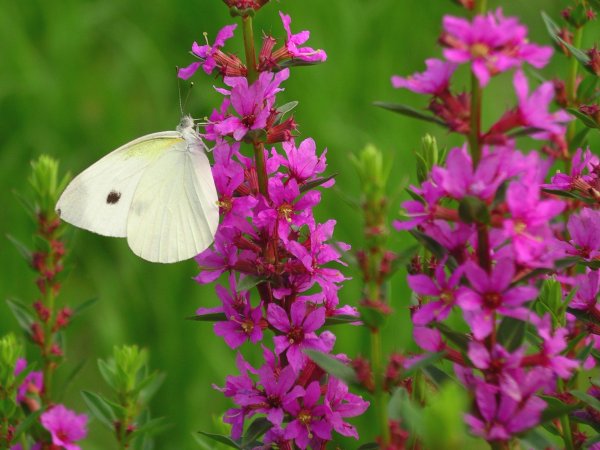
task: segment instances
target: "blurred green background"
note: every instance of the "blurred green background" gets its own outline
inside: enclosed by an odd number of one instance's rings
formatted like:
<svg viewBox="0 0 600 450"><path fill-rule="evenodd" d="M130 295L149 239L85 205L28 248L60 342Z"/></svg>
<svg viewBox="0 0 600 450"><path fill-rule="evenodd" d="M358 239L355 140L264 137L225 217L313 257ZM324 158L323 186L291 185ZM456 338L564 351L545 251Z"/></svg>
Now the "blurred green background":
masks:
<svg viewBox="0 0 600 450"><path fill-rule="evenodd" d="M30 303L36 296L32 275L4 236L7 232L27 242L34 227L11 192L25 190L30 160L44 152L61 159L62 168L76 174L107 152L143 134L174 128L180 118L175 68L194 61L188 52L194 40L203 41L202 31L208 32L210 43L221 26L234 22L221 0L150 2L139 0L28 0L23 2L0 0L0 236L0 299L13 296ZM277 10L292 14L292 31L311 29L309 45L327 50L328 63L314 67L294 69L279 101L299 100L296 116L301 138L314 137L320 149L328 148L329 173L338 173L336 190L326 190L317 213L318 219L337 219L336 238L360 248L362 241L359 213L341 199L358 195L357 179L347 157L371 142L384 151L393 166L392 183L414 178L412 154L424 132L435 132L441 143L458 142L430 126L372 107L374 100L389 100L424 108L427 99L390 88L389 76L423 70L425 58L441 55L436 43L443 14L463 14L448 0L273 0L255 19L257 37L261 29L280 37L284 36ZM104 238L84 231L73 231L71 269L61 299L70 306L95 296L100 301L68 330L67 366L73 367L82 359L88 360L79 378L70 388L65 402L80 411L85 408L78 391L82 389L105 390L96 368L95 359L111 355L113 344L136 343L151 349L151 365L168 375L152 406L154 416L166 416L172 427L157 439L157 449L196 449L192 434L199 430L218 431L213 421L231 405L211 384L223 385L226 374L234 373L234 352L212 334L211 325L184 320L199 306L215 306L214 286L200 286L191 279L198 271L193 261L166 266L149 264L131 254L124 240ZM491 1L491 7L503 5L506 15L518 15L530 27L531 41L549 44L539 13L542 8L555 17L568 2L555 0ZM412 349L407 308L410 296L400 273L391 283L396 320L385 329L385 351ZM221 82L198 72L187 110L196 117L207 116L220 99L211 86ZM513 103L509 76L496 78L485 98L486 119L491 120ZM353 356L367 353L365 331L352 327L338 331L337 351ZM95 422L83 449L113 448L108 432ZM356 277L341 290L342 301L356 306L360 292L356 274L350 267L345 274ZM18 328L3 300L0 304L0 334ZM368 414L358 422L364 443L374 438L373 417ZM567 70L560 55L544 73L562 75ZM411 240L397 234L392 243L394 250L406 247ZM243 54L239 35L228 44L227 50ZM467 86L464 72L454 87ZM396 199L392 211L398 211Z"/></svg>

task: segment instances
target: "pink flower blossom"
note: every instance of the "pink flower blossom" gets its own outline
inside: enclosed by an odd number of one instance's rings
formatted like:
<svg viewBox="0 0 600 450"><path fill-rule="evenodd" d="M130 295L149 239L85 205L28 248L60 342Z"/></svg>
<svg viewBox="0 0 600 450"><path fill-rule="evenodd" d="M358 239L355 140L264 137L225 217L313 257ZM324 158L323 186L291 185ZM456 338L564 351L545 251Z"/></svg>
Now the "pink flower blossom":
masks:
<svg viewBox="0 0 600 450"><path fill-rule="evenodd" d="M394 88L405 88L417 93L424 94L428 94L436 96L448 90L449 81L452 75L457 68L457 64L436 59L426 59L427 71L414 74L408 77L392 76L391 81Z"/></svg>
<svg viewBox="0 0 600 450"><path fill-rule="evenodd" d="M286 48L290 57L302 60L308 62L322 62L326 60L328 55L321 49L316 50L310 47L298 47L303 44L310 38L310 31L302 31L296 34L292 34L290 27L291 21L291 17L281 12L279 12L285 30L287 34L286 43Z"/></svg>
<svg viewBox="0 0 600 450"><path fill-rule="evenodd" d="M457 303L464 311L465 319L470 326L476 339L481 340L490 335L495 324L496 313L526 320L529 314L528 310L523 307L524 303L535 298L537 294L537 289L529 286L510 287L515 272L514 263L506 258L497 263L490 274L486 273L482 268L471 262L465 264L465 274L470 283L471 287L462 289L457 295Z"/></svg>
<svg viewBox="0 0 600 450"><path fill-rule="evenodd" d="M85 414L78 415L72 411L59 404L50 408L40 416L40 421L44 428L50 432L52 437L52 443L67 450L80 450L80 447L73 442L75 442L85 438L87 434L87 423L88 419Z"/></svg>
<svg viewBox="0 0 600 450"><path fill-rule="evenodd" d="M472 70L482 86L487 85L490 77L515 67L520 67L522 63L526 62L537 68L545 67L552 53L552 49L548 47L540 47L527 42L527 28L519 23L516 18L506 18L502 13L502 9L498 9L495 13L491 12L486 15L477 15L471 23L465 19L446 15L443 20L444 32L440 40L445 46L444 55L449 61L462 64L468 62L472 63Z"/></svg>
<svg viewBox="0 0 600 450"><path fill-rule="evenodd" d="M226 40L233 37L234 31L237 27L237 24L233 24L224 27L218 32L213 45L211 46L207 44L201 46L196 42L193 43L192 49L192 53L202 59L200 62L195 62L184 68L179 69L178 76L183 79L189 79L198 69L201 65L206 74L211 74L218 64L216 58L221 53L220 50L224 45Z"/></svg>

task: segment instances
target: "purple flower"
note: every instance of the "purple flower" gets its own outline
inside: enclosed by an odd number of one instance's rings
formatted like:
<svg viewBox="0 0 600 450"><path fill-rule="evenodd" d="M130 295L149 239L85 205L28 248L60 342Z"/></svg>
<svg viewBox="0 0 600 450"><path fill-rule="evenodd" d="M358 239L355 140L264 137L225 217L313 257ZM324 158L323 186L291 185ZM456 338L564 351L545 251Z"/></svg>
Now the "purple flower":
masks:
<svg viewBox="0 0 600 450"><path fill-rule="evenodd" d="M570 308L586 311L600 318L600 309L598 305L598 295L600 291L600 274L596 269L585 274L580 275L576 277L575 285L577 289L575 295L569 304Z"/></svg>
<svg viewBox="0 0 600 450"><path fill-rule="evenodd" d="M301 386L295 385L297 380L297 376L292 366L287 366L275 373L270 367L266 366L259 370L260 382L263 388L260 394L249 398L246 406L250 406L254 405L256 412L265 414L268 420L274 425L281 426L284 416L284 412L283 405L293 401L299 397L303 396L305 392Z"/></svg>
<svg viewBox="0 0 600 450"><path fill-rule="evenodd" d="M412 318L413 322L416 326L421 326L426 325L432 321L443 321L449 314L456 301L456 292L464 269L460 267L454 271L447 281L444 268L445 261L441 261L437 266L435 270L435 281L423 274L413 275L408 275L408 285L413 291L422 296L439 298L439 300L431 301L419 307L414 313Z"/></svg>
<svg viewBox="0 0 600 450"><path fill-rule="evenodd" d="M410 90L415 93L426 94L437 96L448 89L449 80L457 67L457 64L432 58L426 60L427 70L423 73L417 73L405 78L397 76L392 76L391 81L394 88L405 88Z"/></svg>
<svg viewBox="0 0 600 450"><path fill-rule="evenodd" d="M600 164L600 160L597 156L593 154L589 148L584 152L579 147L572 158L572 165L570 174L557 173L552 179L551 183L543 186L550 189L567 190L577 189L587 195L591 183L597 179L596 174L584 174L584 170L591 171Z"/></svg>
<svg viewBox="0 0 600 450"><path fill-rule="evenodd" d="M73 442L86 438L87 432L87 423L88 419L85 414L78 415L60 404L50 408L40 416L40 421L44 428L50 432L52 437L52 443L67 450L80 450L80 447Z"/></svg>
<svg viewBox="0 0 600 450"><path fill-rule="evenodd" d="M208 45L208 44L201 46L194 42L192 48L192 53L203 60L200 62L195 62L184 68L179 69L178 76L183 79L189 79L198 69L201 65L206 74L211 74L212 72L218 64L215 58L220 54L220 50L224 45L226 40L232 37L238 24L234 24L223 27L218 33L212 46Z"/></svg>
<svg viewBox="0 0 600 450"><path fill-rule="evenodd" d="M572 214L569 218L567 228L571 237L568 243L563 243L563 247L567 254L579 256L587 260L591 260L600 256L600 233L596 232L592 232L592 230L600 230L600 211L589 208L584 208L577 214Z"/></svg>
<svg viewBox="0 0 600 450"><path fill-rule="evenodd" d="M262 314L262 302L256 308L252 308L250 301L250 295L249 291L237 292L236 287L235 276L233 273L230 277L231 295L226 289L219 285L216 288L217 295L223 303L223 310L228 320L214 323L214 328L215 334L224 338L225 342L234 350L248 340L253 343L259 342L263 336L261 324L263 319Z"/></svg>
<svg viewBox="0 0 600 450"><path fill-rule="evenodd" d="M288 425L285 431L285 437L288 439L294 439L297 446L301 449L305 449L313 435L325 441L331 440L331 434L332 426L326 418L327 408L323 404L316 405L321 395L321 391L319 382L315 381L309 384L302 399L302 403L298 402L298 398L284 405L286 411L292 415L293 419Z"/></svg>
<svg viewBox="0 0 600 450"><path fill-rule="evenodd" d="M558 200L540 200L540 190L538 186L523 182L511 182L507 188L506 199L511 218L504 221L503 225L506 235L511 241L518 261L527 264L534 262L542 256L547 257L549 244L552 240L553 235L549 222L563 211L565 204Z"/></svg>
<svg viewBox="0 0 600 450"><path fill-rule="evenodd" d="M344 421L344 418L358 416L365 412L369 406L369 402L365 401L360 397L349 392L347 386L342 382L336 378L330 377L325 398L326 416L335 431L344 436L352 437L358 439L358 434L356 428L350 424Z"/></svg>
<svg viewBox="0 0 600 450"><path fill-rule="evenodd" d="M492 198L501 184L508 178L509 174L507 170L507 153L500 151L485 154L475 170L473 168L472 160L465 147L452 149L447 157L446 168L437 166L433 168L432 177L435 182L446 191L447 195L460 201L464 196L474 196L486 201Z"/></svg>
<svg viewBox="0 0 600 450"><path fill-rule="evenodd" d="M43 375L41 371L33 371L28 373L18 389L16 398L17 402L23 402L26 398L28 392L35 393L39 393L44 390ZM27 366L27 362L24 358L19 358L16 363L14 373L17 377Z"/></svg>
<svg viewBox="0 0 600 450"><path fill-rule="evenodd" d="M298 47L303 44L310 38L310 31L302 31L296 34L292 34L290 27L291 21L291 17L281 12L279 13L285 30L287 34L286 43L286 48L289 54L289 57L299 59L308 62L324 62L327 58L326 53L322 50L318 49L318 50L308 47Z"/></svg>
<svg viewBox="0 0 600 450"><path fill-rule="evenodd" d="M275 74L268 72L262 72L259 77L252 85L248 86L248 80L244 77L225 77L224 81L228 86L232 87L231 91L219 90L225 94L229 94L232 107L239 116L230 116L214 125L213 129L221 136L232 135L235 140L240 141L249 131L265 128L273 105L275 94L281 90L279 86L289 75L289 70L285 69Z"/></svg>
<svg viewBox="0 0 600 450"><path fill-rule="evenodd" d="M344 280L345 279L339 270L321 266L333 261L341 263L340 259L341 255L332 246L324 243L332 237L335 224L335 220L330 220L322 224L311 225L309 222L308 226L310 233L310 247L291 240L286 245L286 249L299 260L304 269L312 276L312 278L324 288ZM350 247L346 244L338 242L338 247L347 251Z"/></svg>
<svg viewBox="0 0 600 450"><path fill-rule="evenodd" d="M307 304L303 302L297 302L291 305L290 317L283 308L276 304L272 303L268 305L267 314L267 319L270 325L284 334L279 336L274 336L275 352L278 355L286 351L286 355L289 362L296 372L302 368L307 359L302 351L305 349L313 349L328 352L331 348L313 332L324 325L325 321L325 312L324 308L319 308L307 314Z"/></svg>
<svg viewBox="0 0 600 450"><path fill-rule="evenodd" d="M564 379L569 379L573 371L579 367L579 363L575 360L560 355L561 352L566 349L567 343L565 339L569 331L565 328L558 328L553 332L552 327L552 323L549 313L540 319L537 315L531 314L531 321L536 328L539 335L542 339L541 351L540 355L534 355L533 359L540 366L549 368L558 376Z"/></svg>
<svg viewBox="0 0 600 450"><path fill-rule="evenodd" d="M268 186L270 203L268 207L259 212L255 218L254 223L258 226L269 230L270 233L276 229L279 238L286 242L292 226L299 228L303 225L313 222L312 207L320 202L320 193L317 191L311 191L301 196L299 187L295 179L290 179L285 185L280 178L269 178Z"/></svg>
<svg viewBox="0 0 600 450"><path fill-rule="evenodd" d="M509 440L516 434L535 426L540 422L541 414L547 403L533 395L521 395L522 399L517 400L496 386L482 382L477 382L475 389L475 397L479 415L469 414L465 415L465 421L471 428L472 433L489 441L504 441Z"/></svg>
<svg viewBox="0 0 600 450"><path fill-rule="evenodd" d="M465 263L465 274L472 288L465 287L457 293L457 303L464 311L465 319L470 326L476 339L481 340L489 336L493 329L496 314L501 314L525 320L529 316L529 311L521 306L526 302L535 298L537 294L537 289L529 286L510 287L515 272L514 263L506 258L497 263L490 274L486 273L482 268L472 262Z"/></svg>
<svg viewBox="0 0 600 450"><path fill-rule="evenodd" d="M317 157L316 152L316 145L313 139L309 138L302 141L297 148L293 140L281 143L286 156L284 157L273 151L273 159L280 164L288 169L288 173L289 177L295 179L299 185L314 179L318 175L326 170L325 156L328 150L324 150L321 156ZM330 182L320 186L328 187L334 183Z"/></svg>
<svg viewBox="0 0 600 450"><path fill-rule="evenodd" d="M548 47L540 47L527 42L527 28L519 23L516 18L505 18L499 8L495 13L491 12L486 15L478 15L470 22L462 18L445 16L443 20L444 31L440 40L445 47L444 55L447 60L460 64L470 62L472 70L482 86L486 86L491 76L515 67L519 67L524 61L537 68L545 67L552 53L552 49Z"/></svg>
<svg viewBox="0 0 600 450"><path fill-rule="evenodd" d="M560 110L554 113L549 113L548 108L553 100L555 95L554 87L552 82L547 82L543 83L528 97L529 87L527 79L522 70L517 70L514 76L514 85L518 98L518 111L521 125L541 129L555 135L563 135L566 130L563 124L572 120L572 117L564 111ZM534 133L532 137L540 139L549 139L548 133Z"/></svg>
<svg viewBox="0 0 600 450"><path fill-rule="evenodd" d="M438 202L444 196L444 191L437 185L431 181L425 181L422 185L421 189L417 188L412 188L412 190L423 198L424 202L413 200L406 201L402 203L402 208L406 211L405 215L411 219L407 221L394 221L393 225L398 230L409 230L417 226L422 225L428 222L432 222L439 212Z"/></svg>
<svg viewBox="0 0 600 450"><path fill-rule="evenodd" d="M234 244L234 238L241 233L237 230L229 228L219 228L215 236L214 249L210 247L200 254L195 258L201 269L200 273L195 279L198 283L203 284L209 283L216 280L221 274L227 270L231 270L238 260L237 248Z"/></svg>

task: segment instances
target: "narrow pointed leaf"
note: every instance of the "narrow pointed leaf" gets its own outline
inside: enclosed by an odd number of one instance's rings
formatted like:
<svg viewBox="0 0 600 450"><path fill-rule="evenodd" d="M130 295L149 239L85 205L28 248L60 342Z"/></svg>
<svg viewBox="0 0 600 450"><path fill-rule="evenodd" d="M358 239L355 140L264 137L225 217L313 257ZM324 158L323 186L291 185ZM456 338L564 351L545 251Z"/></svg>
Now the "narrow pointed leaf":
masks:
<svg viewBox="0 0 600 450"><path fill-rule="evenodd" d="M331 316L327 318L326 317L325 326L330 326L346 324L360 324L361 322L359 317L347 315L337 315L335 316Z"/></svg>
<svg viewBox="0 0 600 450"><path fill-rule="evenodd" d="M515 351L522 345L525 337L525 322L511 317L504 317L501 322L498 331L497 337L499 342L509 351Z"/></svg>
<svg viewBox="0 0 600 450"><path fill-rule="evenodd" d="M26 334L31 335L31 326L35 320L35 319L27 307L22 303L18 300L13 298L6 299L6 301L11 311L15 317L20 327L24 330Z"/></svg>
<svg viewBox="0 0 600 450"><path fill-rule="evenodd" d="M444 128L448 128L448 125L443 121L434 116L424 113L418 110L406 105L402 104L397 104L385 102L374 102L374 105L393 112L409 117L424 121L433 123L438 125Z"/></svg>
<svg viewBox="0 0 600 450"><path fill-rule="evenodd" d="M332 356L322 352L308 349L303 351L311 360L325 371L348 385L358 385L359 381L354 369L348 366Z"/></svg>
<svg viewBox="0 0 600 450"><path fill-rule="evenodd" d="M214 322L227 321L227 317L226 317L225 313L210 313L212 314L207 314L192 316L187 318L188 320L201 321L210 322Z"/></svg>
<svg viewBox="0 0 600 450"><path fill-rule="evenodd" d="M570 392L571 394L583 402L587 405L593 408L598 411L600 411L600 400L584 392L576 390Z"/></svg>
<svg viewBox="0 0 600 450"><path fill-rule="evenodd" d="M309 182L303 185L298 190L302 193L320 186L329 181L335 178L338 174L336 173L330 176L322 178L317 179Z"/></svg>
<svg viewBox="0 0 600 450"><path fill-rule="evenodd" d="M32 252L27 246L11 235L7 233L6 237L14 246L23 259L27 262L27 264L31 267L33 263L33 259Z"/></svg>
<svg viewBox="0 0 600 450"><path fill-rule="evenodd" d="M409 231L409 233L438 259L443 259L447 252L445 248L437 241L424 233L420 231L414 229Z"/></svg>
<svg viewBox="0 0 600 450"><path fill-rule="evenodd" d="M573 108L567 108L567 112L572 115L574 116L582 122L586 127L596 129L600 129L600 125L594 121L595 120L578 110Z"/></svg>
<svg viewBox="0 0 600 450"><path fill-rule="evenodd" d="M236 449L241 449L240 445L235 441L229 437L228 436L211 433L204 432L202 431L197 432L215 441Z"/></svg>
<svg viewBox="0 0 600 450"><path fill-rule="evenodd" d="M553 420L569 414L579 408L581 407L578 403L574 404L568 404L561 401L553 397L541 395L540 397L545 401L546 401L548 405L542 414L541 421L542 423L551 421Z"/></svg>
<svg viewBox="0 0 600 450"><path fill-rule="evenodd" d="M94 393L87 391L82 391L82 395L86 404L94 416L101 422L106 425L109 429L114 430L114 423L116 419L113 409L104 398Z"/></svg>
<svg viewBox="0 0 600 450"><path fill-rule="evenodd" d="M242 439L241 446L243 448L248 448L251 444L254 448L254 443L271 428L273 427L273 424L264 417L260 417L262 418L258 418L251 423Z"/></svg>
<svg viewBox="0 0 600 450"><path fill-rule="evenodd" d="M443 352L439 352L437 353L433 353L429 354L411 366L404 372L404 376L407 377L411 376L419 370L421 370L438 362L444 357L445 353Z"/></svg>

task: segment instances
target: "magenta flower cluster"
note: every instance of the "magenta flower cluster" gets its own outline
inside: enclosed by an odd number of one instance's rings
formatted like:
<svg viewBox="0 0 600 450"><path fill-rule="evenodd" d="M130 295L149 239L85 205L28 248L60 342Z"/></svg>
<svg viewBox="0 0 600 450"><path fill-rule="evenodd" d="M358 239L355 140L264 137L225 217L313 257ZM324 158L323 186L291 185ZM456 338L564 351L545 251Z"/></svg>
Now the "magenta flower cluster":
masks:
<svg viewBox="0 0 600 450"><path fill-rule="evenodd" d="M40 422L44 429L50 433L50 439L53 446L51 448L71 450L80 450L80 447L74 442L84 439L87 434L87 415L83 414L78 415L61 404L57 404L52 406L40 415ZM44 383L42 371L31 371L26 376L18 388L17 397L17 403L26 404L30 410L34 411L40 407L37 398L44 388ZM15 368L15 376L27 369L27 361L22 358L18 358ZM44 447L40 441L32 446L32 450L40 450ZM21 444L17 444L11 447L11 450L23 450Z"/></svg>
<svg viewBox="0 0 600 450"><path fill-rule="evenodd" d="M430 96L429 108L450 130L470 136L469 145L450 150L444 164L435 165L422 185L411 187L413 199L402 203L407 219L395 222L395 228L425 235L439 246L437 256L424 263L415 264L407 282L419 299L412 315L415 341L427 352L442 352L454 363L457 377L474 395L474 406L465 418L473 433L489 441L508 441L518 434L537 426L547 405L541 394L559 396L559 379L569 380L580 367L590 368L596 363L589 354L579 357L576 349L586 344L599 349L598 331L592 331L578 347L568 345L583 328L578 316L564 312L567 307L598 319L600 314L596 299L600 288L597 262L600 249L600 213L589 204L598 201L600 169L598 158L588 150L575 152L570 173L558 173L544 183L554 159L546 155L568 155L565 135L571 116L563 111L549 111L555 92L551 82L543 83L531 93L522 65L529 64L536 68L545 67L553 50L528 43L526 28L515 18L506 17L499 11L473 17L472 21L450 16L444 18L441 39L445 60L427 59L427 71L407 77L392 76L392 86ZM485 87L492 76L514 69L515 106L507 111L486 131L474 129L476 111L470 95L451 93L451 78L461 65L468 65L477 81L477 89ZM563 318L554 310L538 308L541 286L557 279L563 288L561 303ZM460 348L436 326L452 317L464 319L468 330L465 348ZM545 152L518 150L513 132L525 129L533 139L543 141ZM515 344L501 336L500 327L519 325L527 327L531 337ZM584 274L574 275L573 266L577 263L589 265ZM476 162L472 156L473 144L479 152ZM577 287L575 295L568 296L571 287ZM562 220L567 214L569 218L566 224ZM564 200L570 196L578 201Z"/></svg>
<svg viewBox="0 0 600 450"><path fill-rule="evenodd" d="M258 72L254 80L249 79L247 68L238 60L232 65L233 56L223 53L224 41L234 35L235 26L227 26L220 31L213 46L194 44L192 51L201 60L180 71L180 77L187 78L200 67L209 74L216 70L222 75L225 86L216 89L224 97L221 106L213 111L203 137L214 144L213 174L219 197L221 218L214 245L196 258L201 270L196 280L202 284L221 279L226 284L217 286L216 291L222 304L216 308L199 308L197 315L222 314L222 320L215 323L214 330L234 350L246 343L263 343L265 363L255 369L238 353L237 365L241 375L228 377L221 391L237 405L226 412L224 421L232 425L232 438L240 438L248 419L258 415L265 417L273 425L263 439L267 446L277 444L281 448L320 448L332 438L332 432L358 438L357 430L345 420L363 413L369 404L349 391L342 382L324 373L304 352L310 350L331 354L335 343L335 334L321 330L329 317L340 315L358 315L354 308L339 306L338 291L345 276L330 263L342 264L340 251L348 250L349 246L339 242L333 245L334 220L317 222L312 210L321 201L321 193L316 189L331 187L333 180L325 177L326 151L318 153L316 144L310 137L298 142L292 136L296 126L293 116L285 117L286 109L277 103L277 96L291 72L281 64L313 63L326 60L326 52L302 46L310 36L306 30L294 35L290 29L291 17L281 14L286 36L284 45L277 49L275 38L265 34L256 65ZM253 157L244 154L244 148L253 148ZM346 362L345 355L334 356ZM266 344L272 340L272 351ZM267 146L278 143L280 148Z"/></svg>

